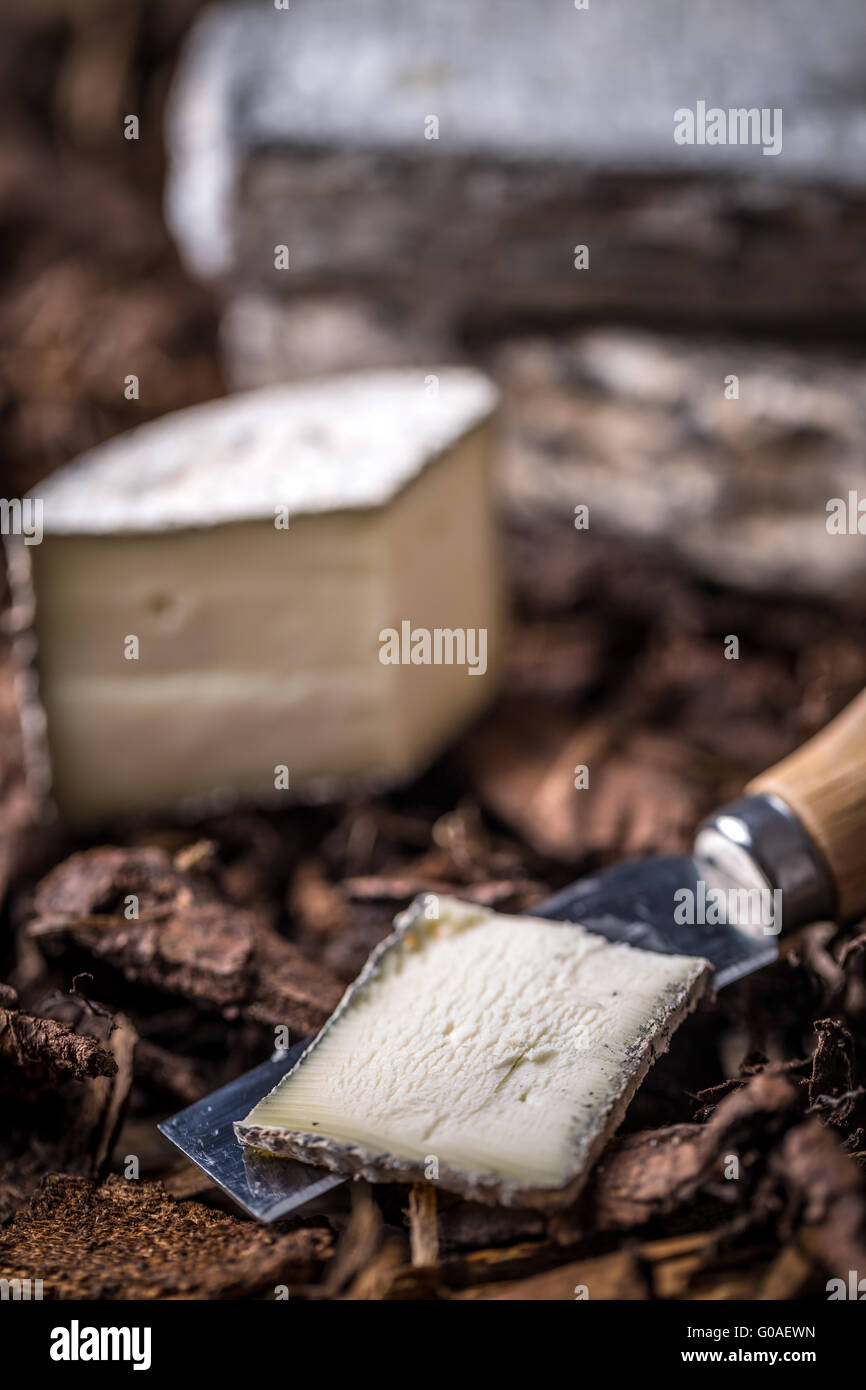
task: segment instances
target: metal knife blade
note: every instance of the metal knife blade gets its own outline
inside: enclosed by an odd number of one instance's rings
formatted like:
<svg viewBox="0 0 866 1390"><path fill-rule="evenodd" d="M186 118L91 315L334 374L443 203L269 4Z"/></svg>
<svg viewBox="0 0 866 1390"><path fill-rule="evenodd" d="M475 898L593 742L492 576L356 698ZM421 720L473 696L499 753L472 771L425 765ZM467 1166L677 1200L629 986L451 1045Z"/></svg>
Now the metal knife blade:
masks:
<svg viewBox="0 0 866 1390"><path fill-rule="evenodd" d="M289 1159L277 1158L245 1150L238 1142L232 1128L233 1121L243 1117L261 1097L274 1087L300 1056L306 1044L306 1039L286 1051L278 1051L267 1061L159 1124L158 1129L250 1215L267 1224L309 1205L345 1180L340 1175Z"/></svg>
<svg viewBox="0 0 866 1390"><path fill-rule="evenodd" d="M714 968L714 982L717 990L776 959L778 955L778 928L768 912L771 898L752 899L755 910L747 927L735 924L749 914L735 912L742 900L739 894L750 891L717 864L699 857L672 856L629 862L579 880L533 910L532 915L578 923L614 941L624 941L636 947L667 954L695 955L706 958ZM674 915L691 902L694 916L721 920L681 921ZM714 903L716 911L707 911L707 903Z"/></svg>

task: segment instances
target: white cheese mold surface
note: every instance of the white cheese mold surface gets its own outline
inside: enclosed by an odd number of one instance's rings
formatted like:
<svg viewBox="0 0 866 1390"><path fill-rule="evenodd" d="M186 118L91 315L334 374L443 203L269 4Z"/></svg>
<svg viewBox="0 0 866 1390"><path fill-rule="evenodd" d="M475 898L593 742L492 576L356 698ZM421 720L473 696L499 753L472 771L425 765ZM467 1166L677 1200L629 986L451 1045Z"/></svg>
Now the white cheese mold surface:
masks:
<svg viewBox="0 0 866 1390"><path fill-rule="evenodd" d="M376 951L323 1030L285 1079L235 1128L241 1142L379 1181L433 1180L473 1198L512 1205L543 1205L570 1202L650 1065L706 987L711 971L702 958L655 954L610 941L575 924L496 914L450 898L420 898L397 922L397 931Z"/></svg>

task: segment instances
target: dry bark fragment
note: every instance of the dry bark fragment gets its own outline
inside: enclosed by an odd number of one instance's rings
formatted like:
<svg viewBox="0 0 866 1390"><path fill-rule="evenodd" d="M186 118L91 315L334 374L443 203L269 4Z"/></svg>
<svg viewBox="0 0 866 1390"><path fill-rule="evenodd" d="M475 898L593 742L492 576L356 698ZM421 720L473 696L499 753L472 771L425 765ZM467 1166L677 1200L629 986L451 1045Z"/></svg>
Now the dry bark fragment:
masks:
<svg viewBox="0 0 866 1390"><path fill-rule="evenodd" d="M361 901L353 904L347 930L324 937L320 933L301 928L298 939L303 950L311 955L315 952L322 966L339 978L343 985L350 983L359 974L372 950L393 930L394 903L368 902Z"/></svg>
<svg viewBox="0 0 866 1390"><path fill-rule="evenodd" d="M769 1064L766 1056L759 1052L748 1054L741 1064L740 1073L737 1077L732 1077L715 1086L709 1087L696 1093L694 1098L702 1103L695 1117L699 1121L704 1122L711 1119L726 1098L745 1089L754 1078L766 1074L770 1074L777 1078L788 1076L793 1083L798 1079L798 1075L808 1068L808 1062L793 1060L786 1062ZM752 1092L753 1100L758 1092Z"/></svg>
<svg viewBox="0 0 866 1390"><path fill-rule="evenodd" d="M596 615L581 614L556 620L536 621L518 627L511 639L503 682L511 694L518 695L538 695L556 700L585 697L598 687L612 654L616 634Z"/></svg>
<svg viewBox="0 0 866 1390"><path fill-rule="evenodd" d="M410 1232L410 1247L412 1264L416 1266L436 1265L439 1254L439 1244L437 1222L437 1197L435 1188L428 1184L416 1183L411 1189L409 1195L408 1213Z"/></svg>
<svg viewBox="0 0 866 1390"><path fill-rule="evenodd" d="M854 1046L850 1031L836 1019L822 1019L815 1022L817 1043L813 1057L812 1073L809 1082L809 1102L811 1107L824 1113L828 1123L841 1127L853 1112L857 1098L854 1083Z"/></svg>
<svg viewBox="0 0 866 1390"><path fill-rule="evenodd" d="M349 915L346 902L341 890L327 879L321 861L316 858L307 858L297 866L292 882L289 897L289 906L292 913L306 931L315 936L332 937L345 931L349 925Z"/></svg>
<svg viewBox="0 0 866 1390"><path fill-rule="evenodd" d="M633 1254L626 1252L617 1252L592 1259L567 1264L523 1280L475 1287L453 1295L455 1299L493 1301L529 1301L574 1300L579 1297L594 1300L643 1300L649 1297L649 1289Z"/></svg>
<svg viewBox="0 0 866 1390"><path fill-rule="evenodd" d="M580 1210L591 1214L594 1228L600 1230L628 1229L644 1224L654 1216L671 1209L678 1199L690 1197L703 1169L702 1128L696 1125L677 1125L661 1130L643 1132L625 1137L609 1151L591 1179L586 1201L580 1205ZM575 1237L574 1216L569 1212L561 1223L552 1223L552 1233L568 1243Z"/></svg>
<svg viewBox="0 0 866 1390"><path fill-rule="evenodd" d="M3 613L4 633L0 637L0 903L5 899L9 886L19 872L26 868L36 871L46 863L44 856L54 837L40 819L38 799L26 776L21 727L16 690L17 674L17 660L10 650L6 634L18 620L10 610ZM4 582L0 578L0 591Z"/></svg>
<svg viewBox="0 0 866 1390"><path fill-rule="evenodd" d="M502 1281L528 1277L553 1265L559 1252L551 1242L540 1239L521 1241L505 1246L469 1250L440 1259L440 1263L432 1269L404 1271L394 1288L400 1290L410 1285L413 1274L426 1280L428 1287L457 1289L489 1284L494 1281Z"/></svg>
<svg viewBox="0 0 866 1390"><path fill-rule="evenodd" d="M420 1266L404 1263L396 1272L385 1297L395 1299L439 1298L449 1296L449 1290L464 1289L527 1277L550 1267L556 1260L557 1250L549 1241L537 1240L505 1247L476 1249L441 1258L436 1264Z"/></svg>
<svg viewBox="0 0 866 1390"><path fill-rule="evenodd" d="M5 1077L11 1084L4 1098L4 1123L0 1146L0 1183L6 1189L2 1205L7 1212L15 1209L33 1190L46 1171L59 1170L91 1179L104 1172L132 1090L135 1030L124 1014L115 1015L75 993L50 999L41 1005L43 1012L60 1013L61 1018L35 1017L14 1013L6 1037L21 1045L21 1023L25 1027L23 1065L17 1050ZM36 1044L40 1051L34 1056L30 1050Z"/></svg>
<svg viewBox="0 0 866 1390"><path fill-rule="evenodd" d="M550 1221L550 1233L561 1245L568 1245L592 1230L631 1230L688 1205L701 1190L713 1190L723 1175L725 1158L750 1146L765 1149L800 1116L800 1097L782 1072L770 1070L758 1073L721 1101L708 1124L682 1124L626 1136L613 1144L590 1179L587 1190L575 1207ZM751 1189L749 1184L724 1184L725 1196L745 1201Z"/></svg>
<svg viewBox="0 0 866 1390"><path fill-rule="evenodd" d="M392 1236L383 1240L381 1247L368 1265L359 1272L342 1298L347 1301L361 1301L380 1300L389 1296L395 1283L395 1279L405 1262L405 1249L403 1241L396 1237Z"/></svg>
<svg viewBox="0 0 866 1390"><path fill-rule="evenodd" d="M784 1131L798 1114L802 1103L801 1098L786 1074L786 1068L773 1065L751 1077L741 1088L730 1095L720 1104L704 1130L706 1149L718 1152L727 1145L752 1139L756 1134L767 1138Z"/></svg>
<svg viewBox="0 0 866 1390"><path fill-rule="evenodd" d="M438 1235L440 1247L449 1252L458 1250L492 1246L513 1245L516 1241L545 1235L546 1221L541 1213L527 1209L491 1207L460 1200L454 1205L438 1213Z"/></svg>
<svg viewBox="0 0 866 1390"><path fill-rule="evenodd" d="M844 991L846 981L844 969L828 948L837 933L836 924L824 922L813 925L801 938L801 954L807 969L819 984L824 998L824 1008L835 1008Z"/></svg>
<svg viewBox="0 0 866 1390"><path fill-rule="evenodd" d="M179 869L167 852L157 848L100 848L73 855L44 878L37 888L28 936L41 941L68 936L86 951L120 971L126 979L267 1024L283 1024L303 1034L319 1028L342 995L342 982L276 933L258 914L221 901L207 882ZM130 898L137 900L138 917L130 920L124 915Z"/></svg>
<svg viewBox="0 0 866 1390"><path fill-rule="evenodd" d="M654 1297L662 1299L743 1299L755 1297L765 1264L767 1251L759 1247L742 1248L722 1254L718 1253L716 1232L704 1232L671 1240L666 1239L639 1247L640 1258L649 1264Z"/></svg>
<svg viewBox="0 0 866 1390"><path fill-rule="evenodd" d="M574 862L589 854L632 856L655 852L681 852L689 846L697 822L716 800L717 783L708 759L686 748L680 740L636 729L634 711L623 704L599 717L582 718L539 699L502 701L478 727L465 747L465 759L479 797L538 852L563 862ZM575 785L578 767L589 768L589 785Z"/></svg>
<svg viewBox="0 0 866 1390"><path fill-rule="evenodd" d="M135 1047L135 1070L137 1079L144 1076L156 1087L172 1095L185 1106L192 1104L206 1094L208 1087L197 1066L187 1058L175 1054L146 1039L138 1038Z"/></svg>
<svg viewBox="0 0 866 1390"><path fill-rule="evenodd" d="M802 1225L799 1236L808 1249L815 1253L834 1276L846 1277L849 1270L866 1270L866 1178L845 1154L831 1131L815 1118L810 1118L789 1131L773 1157L774 1170L796 1206Z"/></svg>
<svg viewBox="0 0 866 1390"><path fill-rule="evenodd" d="M777 1301L798 1298L805 1294L814 1274L814 1261L808 1255L799 1241L793 1240L782 1248L765 1273L757 1298L763 1301Z"/></svg>
<svg viewBox="0 0 866 1390"><path fill-rule="evenodd" d="M50 1076L56 1080L114 1076L117 1071L117 1062L110 1052L94 1038L77 1034L71 1027L51 1019L37 1017L12 1009L0 1008L0 1065L11 1066L29 1077Z"/></svg>
<svg viewBox="0 0 866 1390"><path fill-rule="evenodd" d="M539 700L501 700L460 748L470 780L481 801L540 853L565 862L577 862L586 852L587 811L581 799L589 793L574 790L574 767L579 764L600 768L616 733L611 720L580 720Z"/></svg>
<svg viewBox="0 0 866 1390"><path fill-rule="evenodd" d="M583 841L592 852L616 851L626 857L663 852L684 852L689 848L696 824L711 805L713 799L705 780L700 780L698 760L692 759L693 767L683 766L682 743L643 734L629 740L621 753L616 753L601 767L596 791L591 786L586 792L589 824Z"/></svg>
<svg viewBox="0 0 866 1390"><path fill-rule="evenodd" d="M381 1210L373 1199L369 1186L363 1183L353 1184L351 1191L351 1210L321 1284L312 1294L319 1297L336 1297L347 1284L352 1283L364 1269L374 1261L381 1247L383 1235L383 1220Z"/></svg>

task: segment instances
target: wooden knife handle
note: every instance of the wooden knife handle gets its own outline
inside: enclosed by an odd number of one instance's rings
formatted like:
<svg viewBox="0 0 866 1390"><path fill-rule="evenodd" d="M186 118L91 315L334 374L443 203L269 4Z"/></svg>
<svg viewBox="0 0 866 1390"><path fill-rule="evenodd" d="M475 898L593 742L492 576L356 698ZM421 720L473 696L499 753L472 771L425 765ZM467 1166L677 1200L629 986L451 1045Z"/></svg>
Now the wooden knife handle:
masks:
<svg viewBox="0 0 866 1390"><path fill-rule="evenodd" d="M835 885L839 918L853 918L866 912L866 691L862 692L833 721L796 751L753 780L746 789L749 794L774 795L786 803L804 826L828 865Z"/></svg>

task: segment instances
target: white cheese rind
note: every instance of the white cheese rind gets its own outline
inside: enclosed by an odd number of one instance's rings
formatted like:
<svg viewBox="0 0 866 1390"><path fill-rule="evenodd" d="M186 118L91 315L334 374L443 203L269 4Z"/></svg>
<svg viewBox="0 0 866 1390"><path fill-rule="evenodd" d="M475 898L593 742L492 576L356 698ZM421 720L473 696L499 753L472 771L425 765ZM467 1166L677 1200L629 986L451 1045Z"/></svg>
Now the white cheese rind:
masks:
<svg viewBox="0 0 866 1390"><path fill-rule="evenodd" d="M439 1184L473 1199L510 1205L561 1205L571 1202L653 1060L666 1048L672 1032L701 996L711 976L707 962L695 957L665 956L612 942L577 925L500 915L446 898L422 898L397 920L397 931L377 949L324 1028L285 1079L234 1128L242 1143L380 1182L426 1180L436 1170Z"/></svg>
<svg viewBox="0 0 866 1390"><path fill-rule="evenodd" d="M287 507L290 517L384 506L436 458L491 415L498 397L492 381L472 367L433 367L356 372L238 394L172 413L99 445L57 471L32 491L43 502L45 535L112 535L179 530L261 518L273 522L275 507Z"/></svg>

